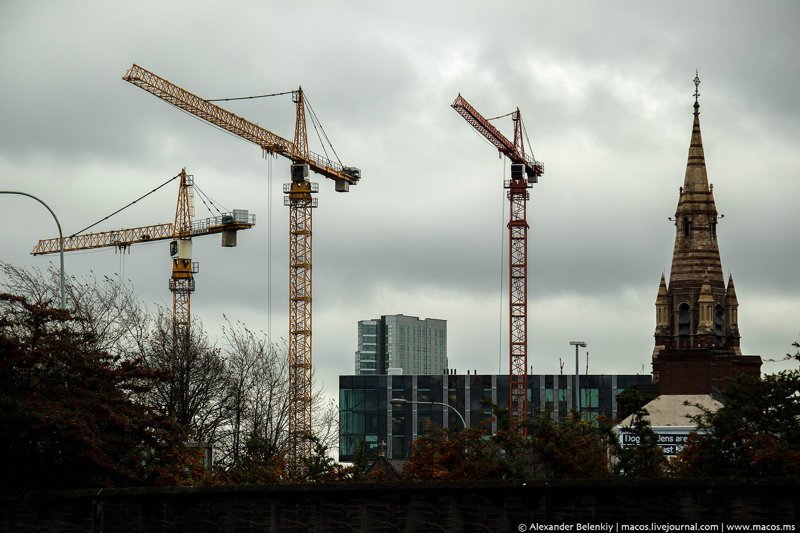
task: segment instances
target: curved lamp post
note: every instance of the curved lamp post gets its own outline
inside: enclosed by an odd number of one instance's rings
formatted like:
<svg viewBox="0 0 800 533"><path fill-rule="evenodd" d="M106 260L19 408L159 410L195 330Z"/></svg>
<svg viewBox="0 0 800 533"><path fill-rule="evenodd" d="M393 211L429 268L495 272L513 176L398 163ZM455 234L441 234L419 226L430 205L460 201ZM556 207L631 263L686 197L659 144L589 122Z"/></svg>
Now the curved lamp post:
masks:
<svg viewBox="0 0 800 533"><path fill-rule="evenodd" d="M390 400L391 404L398 406L402 406L408 404L416 404L439 405L444 406L450 409L456 413L461 421L465 429L468 429L464 418L458 410L454 407L446 403L441 402L429 401L417 401L409 400L401 398L394 398Z"/></svg>
<svg viewBox="0 0 800 533"><path fill-rule="evenodd" d="M65 285L64 262L64 243L62 231L60 223L54 212L52 210L44 201L33 195L27 193L15 191L0 191L0 194L13 194L26 196L31 198L42 204L52 215L58 227L60 247L60 306L62 309L66 309L65 300Z"/></svg>

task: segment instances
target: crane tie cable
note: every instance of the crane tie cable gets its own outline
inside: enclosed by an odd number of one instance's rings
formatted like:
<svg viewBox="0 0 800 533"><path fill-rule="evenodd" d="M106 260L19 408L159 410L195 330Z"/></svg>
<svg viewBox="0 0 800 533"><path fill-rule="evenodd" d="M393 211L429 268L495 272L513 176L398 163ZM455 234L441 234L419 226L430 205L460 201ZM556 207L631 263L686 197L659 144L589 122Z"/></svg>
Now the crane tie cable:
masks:
<svg viewBox="0 0 800 533"><path fill-rule="evenodd" d="M312 106L311 105L307 95L305 97L305 103L310 112L310 113L315 130L316 130L318 124L321 131L331 149L340 165L343 165L336 151L326 133ZM320 141L327 158L327 151L324 146L324 143L320 137ZM316 132L319 138L319 131Z"/></svg>
<svg viewBox="0 0 800 533"><path fill-rule="evenodd" d="M196 191L198 192L198 196L201 200L211 215L214 216L213 212L206 201L206 199L221 217L223 214L219 209L213 199L208 195L195 183L193 186ZM229 211L224 205L219 204L224 210Z"/></svg>
<svg viewBox="0 0 800 533"><path fill-rule="evenodd" d="M486 120L490 121L495 120L509 116L513 114L515 112L513 111L502 115L498 116L486 119Z"/></svg>
<svg viewBox="0 0 800 533"><path fill-rule="evenodd" d="M242 97L226 98L212 99L208 99L204 101L208 102L230 101L250 99L254 99L267 97L278 96L295 93L297 91L287 91L283 92L261 95Z"/></svg>
<svg viewBox="0 0 800 533"><path fill-rule="evenodd" d="M115 215L153 193L165 186L180 176L179 173L159 186L149 192L145 194L121 208L83 229L72 234L67 238L71 238L93 227Z"/></svg>

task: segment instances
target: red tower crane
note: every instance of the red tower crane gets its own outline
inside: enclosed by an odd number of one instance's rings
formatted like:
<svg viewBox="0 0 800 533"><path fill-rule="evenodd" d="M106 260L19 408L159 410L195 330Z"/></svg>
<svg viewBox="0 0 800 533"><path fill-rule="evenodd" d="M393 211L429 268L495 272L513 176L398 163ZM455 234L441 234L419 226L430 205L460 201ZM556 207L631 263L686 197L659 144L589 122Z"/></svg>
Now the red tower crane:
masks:
<svg viewBox="0 0 800 533"><path fill-rule="evenodd" d="M512 426L520 426L527 416L527 233L529 228L526 218L526 207L529 196L528 190L544 172L544 165L525 153L523 138L524 128L519 108L510 114L514 123L514 142L510 141L503 135L459 94L451 106L476 130L494 145L500 152L511 160L511 179L504 182L510 204L509 233L509 320L509 412Z"/></svg>

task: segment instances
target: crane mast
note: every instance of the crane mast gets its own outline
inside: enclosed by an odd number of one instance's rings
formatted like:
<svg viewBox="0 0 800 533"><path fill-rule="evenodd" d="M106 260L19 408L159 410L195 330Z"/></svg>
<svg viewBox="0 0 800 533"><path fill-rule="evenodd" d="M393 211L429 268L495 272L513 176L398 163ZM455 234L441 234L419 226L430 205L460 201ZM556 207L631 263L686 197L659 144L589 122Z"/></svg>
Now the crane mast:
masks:
<svg viewBox="0 0 800 533"><path fill-rule="evenodd" d="M510 141L459 94L451 106L475 129L495 146L499 152L511 160L511 179L505 180L504 185L510 206L508 227L509 251L509 411L512 427L517 427L524 432L524 425L528 412L527 383L527 236L529 228L527 221L527 211L528 191L543 173L544 168L542 163L525 154L521 113L518 108L511 114L514 125L514 142Z"/></svg>
<svg viewBox="0 0 800 533"><path fill-rule="evenodd" d="M349 167L308 150L304 95L301 87L293 93L293 100L296 105L296 115L294 140L290 141L279 136L134 64L122 78L171 104L207 122L260 146L265 153L281 155L291 160L291 182L284 185L284 204L289 207L289 437L289 466L296 471L300 459L309 455L311 447L306 437L312 434L312 211L317 205L317 199L311 196L318 191L318 184L308 181L309 170L333 180L336 192L345 192L360 180L360 169Z"/></svg>
<svg viewBox="0 0 800 533"><path fill-rule="evenodd" d="M121 250L127 249L133 244L172 239L169 252L172 257L172 272L168 285L173 297L172 315L173 343L177 346L183 346L189 336L191 320L191 294L195 289L194 274L198 273L198 263L192 261L192 237L222 233L222 247L236 246L236 232L255 226L255 216L242 209L216 217L194 221L193 178L183 168L178 175L180 177L174 222L109 231L74 235L64 239L64 252L109 247L115 247ZM31 255L41 255L60 252L60 238L39 240Z"/></svg>
<svg viewBox="0 0 800 533"><path fill-rule="evenodd" d="M172 341L175 347L184 347L188 341L191 324L191 295L195 289L194 275L198 273L198 263L192 261L192 237L221 233L223 247L236 246L236 231L255 227L256 217L243 210L238 210L215 217L194 221L194 177L183 169L179 172L178 199L175 209L175 221L170 223L75 235L64 239L64 252L97 248L113 247L123 250L134 244L172 239L169 252L172 257L172 274L169 280L169 289L172 294ZM32 255L52 254L60 251L60 238L40 240L33 249Z"/></svg>
<svg viewBox="0 0 800 533"><path fill-rule="evenodd" d="M180 173L180 183L174 223L174 239L171 244L172 270L169 287L173 297L173 344L184 348L188 346L190 324L191 320L190 311L190 295L195 289L194 274L199 271L198 265L192 261L192 238L191 229L194 210L193 177L188 175L183 168Z"/></svg>

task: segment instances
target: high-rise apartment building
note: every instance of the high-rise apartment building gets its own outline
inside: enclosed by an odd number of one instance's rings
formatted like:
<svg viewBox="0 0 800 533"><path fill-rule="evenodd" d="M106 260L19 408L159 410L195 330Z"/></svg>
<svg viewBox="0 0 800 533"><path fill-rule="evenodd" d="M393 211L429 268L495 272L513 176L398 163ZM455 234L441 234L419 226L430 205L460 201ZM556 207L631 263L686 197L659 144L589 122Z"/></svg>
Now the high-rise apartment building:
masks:
<svg viewBox="0 0 800 533"><path fill-rule="evenodd" d="M396 374L442 374L447 367L447 325L445 320L427 318L420 321L418 317L399 315L383 315L377 319L358 321L358 349L355 353L355 375Z"/></svg>

